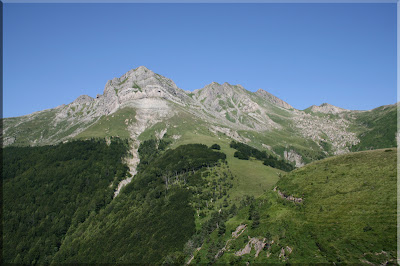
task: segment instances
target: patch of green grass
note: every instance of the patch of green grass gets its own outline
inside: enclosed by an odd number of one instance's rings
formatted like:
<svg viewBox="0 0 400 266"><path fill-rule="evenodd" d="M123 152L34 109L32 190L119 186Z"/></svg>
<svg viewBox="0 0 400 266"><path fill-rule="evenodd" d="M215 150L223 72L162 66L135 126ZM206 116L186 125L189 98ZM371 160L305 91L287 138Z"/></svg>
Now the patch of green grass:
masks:
<svg viewBox="0 0 400 266"><path fill-rule="evenodd" d="M28 121L25 117L11 118L7 118L3 120L5 128L8 128L7 132L7 136L11 136L16 138L15 142L11 145L16 146L30 146L51 144L72 133L81 126L84 126L84 123L76 124L71 127L70 122L64 121L53 123L56 115L56 110L51 109L49 110L42 111ZM16 128L17 123L21 123Z"/></svg>
<svg viewBox="0 0 400 266"><path fill-rule="evenodd" d="M236 108L235 107L231 101L231 100L228 99L227 103L228 107L232 108Z"/></svg>
<svg viewBox="0 0 400 266"><path fill-rule="evenodd" d="M223 109L225 110L226 108L226 104L223 100L219 100L218 102L219 104L222 108Z"/></svg>
<svg viewBox="0 0 400 266"><path fill-rule="evenodd" d="M137 89L141 92L142 92L142 89L135 81L132 86L132 88L136 88Z"/></svg>
<svg viewBox="0 0 400 266"><path fill-rule="evenodd" d="M128 79L128 77L126 78L121 82L120 81L119 86L123 85Z"/></svg>
<svg viewBox="0 0 400 266"><path fill-rule="evenodd" d="M232 117L230 116L228 112L225 114L226 119L233 123L236 123L236 120Z"/></svg>
<svg viewBox="0 0 400 266"><path fill-rule="evenodd" d="M107 116L103 116L94 124L87 129L76 136L75 138L79 139L96 138L102 138L106 137L117 136L123 139L129 138L129 132L127 128L127 124L126 123L130 124L136 121L135 116L136 113L134 109L128 107L121 109L116 112L112 114Z"/></svg>

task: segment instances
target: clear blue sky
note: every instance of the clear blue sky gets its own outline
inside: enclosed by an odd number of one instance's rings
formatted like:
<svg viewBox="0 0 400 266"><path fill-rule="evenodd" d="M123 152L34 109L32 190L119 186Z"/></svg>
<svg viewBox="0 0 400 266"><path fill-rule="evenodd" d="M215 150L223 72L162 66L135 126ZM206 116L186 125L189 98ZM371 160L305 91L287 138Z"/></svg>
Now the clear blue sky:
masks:
<svg viewBox="0 0 400 266"><path fill-rule="evenodd" d="M19 116L69 103L83 93L93 97L102 93L107 80L120 76L131 69L143 65L157 73L172 79L183 90L199 89L212 82L240 84L252 92L260 88L270 92L298 109L304 109L314 104L318 105L326 102L346 109L365 110L396 102L396 4L387 4L4 4L4 17L3 52L4 58L3 87L4 117Z"/></svg>

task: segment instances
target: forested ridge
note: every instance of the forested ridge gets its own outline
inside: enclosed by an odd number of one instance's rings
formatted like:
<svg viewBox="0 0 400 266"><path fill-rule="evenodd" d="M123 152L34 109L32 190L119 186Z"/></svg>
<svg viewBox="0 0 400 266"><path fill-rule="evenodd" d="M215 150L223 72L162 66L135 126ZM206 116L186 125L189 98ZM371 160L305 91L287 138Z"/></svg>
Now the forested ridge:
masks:
<svg viewBox="0 0 400 266"><path fill-rule="evenodd" d="M4 149L3 183L4 187L4 247L3 254L4 262L33 264L38 263L66 263L134 262L148 263L179 262L184 260L187 254L183 252L188 241L193 245L185 250L193 251L195 239L197 245L201 244L207 234L214 230L218 222L226 219L229 212L216 212L216 201L224 196L229 183L226 175L214 182L212 187L204 190L206 196L215 197L215 204L209 203L207 208L200 197L204 184L204 177L210 176L208 169L224 164L226 155L201 144L191 144L165 150L169 142L161 140L147 140L140 145L139 152L141 162L138 167L139 171L132 182L123 189L117 198L113 199L113 193L119 181L129 175L127 166L123 162L122 158L126 156L128 142L114 138L109 145L103 140L76 141L53 146L33 147L11 147ZM205 209L201 215L207 222L200 229L196 231L195 218L195 206ZM218 192L209 193L218 183L220 188ZM230 205L226 201L225 210Z"/></svg>
<svg viewBox="0 0 400 266"><path fill-rule="evenodd" d="M82 262L97 263L101 262L118 263L125 263L129 262L159 264L165 262L182 262L185 257L183 250L185 245L196 232L195 223L195 212L191 205L194 191L186 185L192 181L192 175L203 168L211 167L225 159L225 154L211 150L207 146L199 144L182 145L175 149L163 150L166 145L154 140L143 141L139 149L140 158L143 158L138 168L140 170L131 183L125 187L117 197L103 210L98 215L90 217L73 232L67 236L65 242L56 256L54 261L58 263L63 262L71 263Z"/></svg>

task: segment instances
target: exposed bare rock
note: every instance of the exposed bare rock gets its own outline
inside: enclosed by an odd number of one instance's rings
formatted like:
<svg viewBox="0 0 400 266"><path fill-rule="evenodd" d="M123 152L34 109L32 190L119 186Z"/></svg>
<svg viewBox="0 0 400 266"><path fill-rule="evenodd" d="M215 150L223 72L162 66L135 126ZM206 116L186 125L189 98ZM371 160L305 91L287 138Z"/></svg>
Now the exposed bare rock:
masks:
<svg viewBox="0 0 400 266"><path fill-rule="evenodd" d="M193 254L186 264L187 265L189 265L192 261L194 258L194 254ZM196 250L197 252L201 250L201 247L198 247Z"/></svg>
<svg viewBox="0 0 400 266"><path fill-rule="evenodd" d="M78 97L73 103L74 104L82 104L89 103L95 100L91 97L87 95L82 95Z"/></svg>
<svg viewBox="0 0 400 266"><path fill-rule="evenodd" d="M239 225L233 233L232 231L232 238L228 240L227 241L224 247L220 250L219 250L215 256L216 259L223 255L226 250L227 250L229 243L233 240L237 238L247 229L247 225L245 224L241 225Z"/></svg>
<svg viewBox="0 0 400 266"><path fill-rule="evenodd" d="M236 256L242 256L251 252L251 251L253 247L256 252L255 257L258 257L259 254L263 249L266 244L266 238L264 238L261 240L260 240L257 238L250 238L249 236L249 241L243 249L236 252L235 253Z"/></svg>
<svg viewBox="0 0 400 266"><path fill-rule="evenodd" d="M215 134L218 132L222 133L231 138L235 140L240 142L244 142L246 143L250 141L250 139L240 136L237 132L228 128L218 127L220 126L214 126L214 125L210 127L209 130Z"/></svg>
<svg viewBox="0 0 400 266"><path fill-rule="evenodd" d="M3 140L3 145L6 146L13 144L15 141L16 140L15 137L5 137Z"/></svg>
<svg viewBox="0 0 400 266"><path fill-rule="evenodd" d="M292 253L292 248L291 248L288 246L285 247L287 248L283 248L282 246L281 251L279 257L280 259L287 260L288 256Z"/></svg>
<svg viewBox="0 0 400 266"><path fill-rule="evenodd" d="M267 102L271 103L277 106L287 109L294 109L293 107L284 101L280 99L268 92L262 89L260 89L254 94L256 94L263 98L267 100Z"/></svg>
<svg viewBox="0 0 400 266"><path fill-rule="evenodd" d="M239 237L247 228L247 224L241 224L243 225L239 225L233 233L232 231L232 237L235 238Z"/></svg>
<svg viewBox="0 0 400 266"><path fill-rule="evenodd" d="M291 195L286 195L286 194L281 192L277 187L274 187L273 191L277 191L278 195L282 198L287 200L290 201L297 203L302 203L303 199L301 198L297 198Z"/></svg>
<svg viewBox="0 0 400 266"><path fill-rule="evenodd" d="M121 189L126 185L130 183L133 177L128 177L130 178L127 178L121 181L118 185L117 189L114 193L114 198L119 194Z"/></svg>
<svg viewBox="0 0 400 266"><path fill-rule="evenodd" d="M341 117L337 118L319 117L308 114L302 112L292 118L295 125L300 131L301 134L306 138L312 139L314 141L319 145L320 141L327 141L332 144L333 153L337 155L349 152L349 147L356 144L360 141L357 137L355 133L347 131L351 122Z"/></svg>
<svg viewBox="0 0 400 266"><path fill-rule="evenodd" d="M130 183L132 179L137 173L137 166L140 161L138 153L138 150L140 143L137 137L148 128L165 119L174 115L171 111L166 101L161 99L147 98L143 98L130 102L128 106L135 106L136 112L135 119L137 120L133 123L128 125L128 129L132 140L130 152L130 156L125 159L130 170L129 171L132 176L127 178L119 183L117 191L115 191L114 196L115 197L118 195L121 188ZM163 137L167 130L166 128L160 132L158 132L158 135L161 139Z"/></svg>
<svg viewBox="0 0 400 266"><path fill-rule="evenodd" d="M328 114L338 114L340 113L349 111L349 110L338 107L327 103L324 103L319 106L313 105L310 107L309 108L311 112L318 112Z"/></svg>
<svg viewBox="0 0 400 266"><path fill-rule="evenodd" d="M232 85L226 82L222 85L214 82L201 89L193 91L194 98L205 112L209 112L215 118L217 123L228 126L235 129L249 130L262 131L266 131L277 128L281 126L272 120L266 114L266 110L257 103L258 96L247 91L240 85Z"/></svg>
<svg viewBox="0 0 400 266"><path fill-rule="evenodd" d="M171 137L175 140L182 138L181 137L181 135L174 135Z"/></svg>
<svg viewBox="0 0 400 266"><path fill-rule="evenodd" d="M162 139L166 133L167 132L167 128L163 129L159 131L155 131L155 137L158 139Z"/></svg>
<svg viewBox="0 0 400 266"><path fill-rule="evenodd" d="M287 151L285 149L284 154L284 159L289 161L295 163L295 166L298 167L304 166L304 163L301 156L294 151L293 150Z"/></svg>

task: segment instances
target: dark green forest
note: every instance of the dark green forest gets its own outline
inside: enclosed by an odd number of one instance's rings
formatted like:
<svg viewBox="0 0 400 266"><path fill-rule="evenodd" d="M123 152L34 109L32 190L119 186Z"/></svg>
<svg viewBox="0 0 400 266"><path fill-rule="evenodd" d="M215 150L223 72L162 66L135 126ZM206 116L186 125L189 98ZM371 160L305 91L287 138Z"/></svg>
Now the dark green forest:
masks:
<svg viewBox="0 0 400 266"><path fill-rule="evenodd" d="M30 147L8 147L3 150L3 167L2 171L3 181L3 258L4 262L33 264L38 263L49 263L58 251L64 238L68 231L85 221L88 216L96 214L112 200L113 192L118 180L126 176L128 168L122 163L121 158L127 153L127 143L114 138L108 146L104 140L75 141L54 146ZM109 186L114 182L114 187Z"/></svg>
<svg viewBox="0 0 400 266"><path fill-rule="evenodd" d="M119 181L129 176L128 169L121 159L126 155L128 143L114 138L109 145L103 140L76 141L53 146L31 147L12 147L3 149L4 161L3 175L4 195L4 245L3 254L4 262L32 264L41 263L71 263L130 262L147 263L182 262L196 245L200 245L207 235L215 229L217 225L235 213L235 208L229 210L226 202L225 212L209 211L209 217L200 229L196 229L194 204L200 200L199 195L204 185L202 177L207 175L207 170L217 165L224 164L226 155L201 144L190 144L167 150L168 142L164 141L148 140L141 143L139 150L141 161L138 167L139 172L131 183L125 187L114 200L113 195ZM185 248L188 242L192 244Z"/></svg>
<svg viewBox="0 0 400 266"><path fill-rule="evenodd" d="M250 157L254 157L258 160L263 161L263 164L275 168L285 171L290 171L294 169L295 168L293 165L286 161L279 159L276 157L272 155L268 155L265 151L261 151L257 149L243 143L233 141L230 143L230 147L235 149L237 150L234 155L236 157L239 159L244 160L249 160Z"/></svg>

